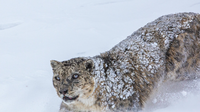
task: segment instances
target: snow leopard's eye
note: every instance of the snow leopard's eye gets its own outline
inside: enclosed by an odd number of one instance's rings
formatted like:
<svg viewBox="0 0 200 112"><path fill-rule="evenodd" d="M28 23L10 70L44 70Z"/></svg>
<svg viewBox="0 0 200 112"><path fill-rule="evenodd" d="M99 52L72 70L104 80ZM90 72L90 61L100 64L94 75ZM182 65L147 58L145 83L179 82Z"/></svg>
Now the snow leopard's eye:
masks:
<svg viewBox="0 0 200 112"><path fill-rule="evenodd" d="M60 77L58 76L57 76L54 78L58 81L60 81Z"/></svg>
<svg viewBox="0 0 200 112"><path fill-rule="evenodd" d="M73 74L72 78L75 79L77 79L79 76L79 74Z"/></svg>

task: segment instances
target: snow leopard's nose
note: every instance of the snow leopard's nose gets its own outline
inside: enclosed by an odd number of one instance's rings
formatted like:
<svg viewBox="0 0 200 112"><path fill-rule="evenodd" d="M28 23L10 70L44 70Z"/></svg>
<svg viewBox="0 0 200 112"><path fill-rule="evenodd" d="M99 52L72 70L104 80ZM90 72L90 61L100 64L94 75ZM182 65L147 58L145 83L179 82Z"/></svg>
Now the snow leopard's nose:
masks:
<svg viewBox="0 0 200 112"><path fill-rule="evenodd" d="M60 91L59 90L60 94L66 95L64 94L68 93L68 90L66 89L67 90Z"/></svg>

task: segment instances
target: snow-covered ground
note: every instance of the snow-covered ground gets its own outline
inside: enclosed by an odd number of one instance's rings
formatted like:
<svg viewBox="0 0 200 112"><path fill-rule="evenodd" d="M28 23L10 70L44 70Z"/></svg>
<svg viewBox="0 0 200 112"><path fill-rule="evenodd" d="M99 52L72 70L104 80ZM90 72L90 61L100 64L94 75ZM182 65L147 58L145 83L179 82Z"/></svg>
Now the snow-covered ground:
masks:
<svg viewBox="0 0 200 112"><path fill-rule="evenodd" d="M93 56L110 49L116 44L141 27L150 22L163 15L181 12L193 12L200 13L200 0L114 0L0 0L0 112L57 112L61 101L57 96L52 84L52 72L49 61L53 59L61 61L80 56ZM166 84L161 87L157 94L148 102L144 112L200 112L200 79L188 82L182 82L174 84Z"/></svg>

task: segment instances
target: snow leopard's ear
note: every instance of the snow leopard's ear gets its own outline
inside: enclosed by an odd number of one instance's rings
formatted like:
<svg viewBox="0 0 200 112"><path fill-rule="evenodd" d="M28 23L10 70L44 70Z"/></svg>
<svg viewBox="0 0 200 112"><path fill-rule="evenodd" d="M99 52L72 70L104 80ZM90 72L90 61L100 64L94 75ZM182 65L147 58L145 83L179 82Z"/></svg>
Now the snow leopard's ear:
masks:
<svg viewBox="0 0 200 112"><path fill-rule="evenodd" d="M55 68L61 64L62 63L55 60L51 60L50 63L51 63L51 67L54 69Z"/></svg>
<svg viewBox="0 0 200 112"><path fill-rule="evenodd" d="M88 70L90 71L94 68L94 64L93 60L89 60L91 59L87 60L85 63L85 67L87 71Z"/></svg>

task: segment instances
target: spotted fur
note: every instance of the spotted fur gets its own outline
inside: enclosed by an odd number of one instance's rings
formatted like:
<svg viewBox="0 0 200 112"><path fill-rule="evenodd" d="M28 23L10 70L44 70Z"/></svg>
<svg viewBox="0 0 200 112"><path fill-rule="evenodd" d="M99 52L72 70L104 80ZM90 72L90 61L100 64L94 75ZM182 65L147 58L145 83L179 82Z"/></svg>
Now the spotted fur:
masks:
<svg viewBox="0 0 200 112"><path fill-rule="evenodd" d="M200 15L195 13L177 13L179 14L174 14L163 16L148 24L138 30L108 51L99 55L92 57L84 57L74 58L67 61L59 62L54 60L50 62L53 69L54 76L53 77L53 84L57 92L58 96L62 98L65 97L61 105L61 110L70 111L131 111L136 112L142 109L145 105L145 103L154 90L156 90L157 85L165 81L177 81L194 79L199 77L200 71ZM78 74L79 78L73 80L74 74ZM59 82L57 78L55 78L59 76Z"/></svg>

